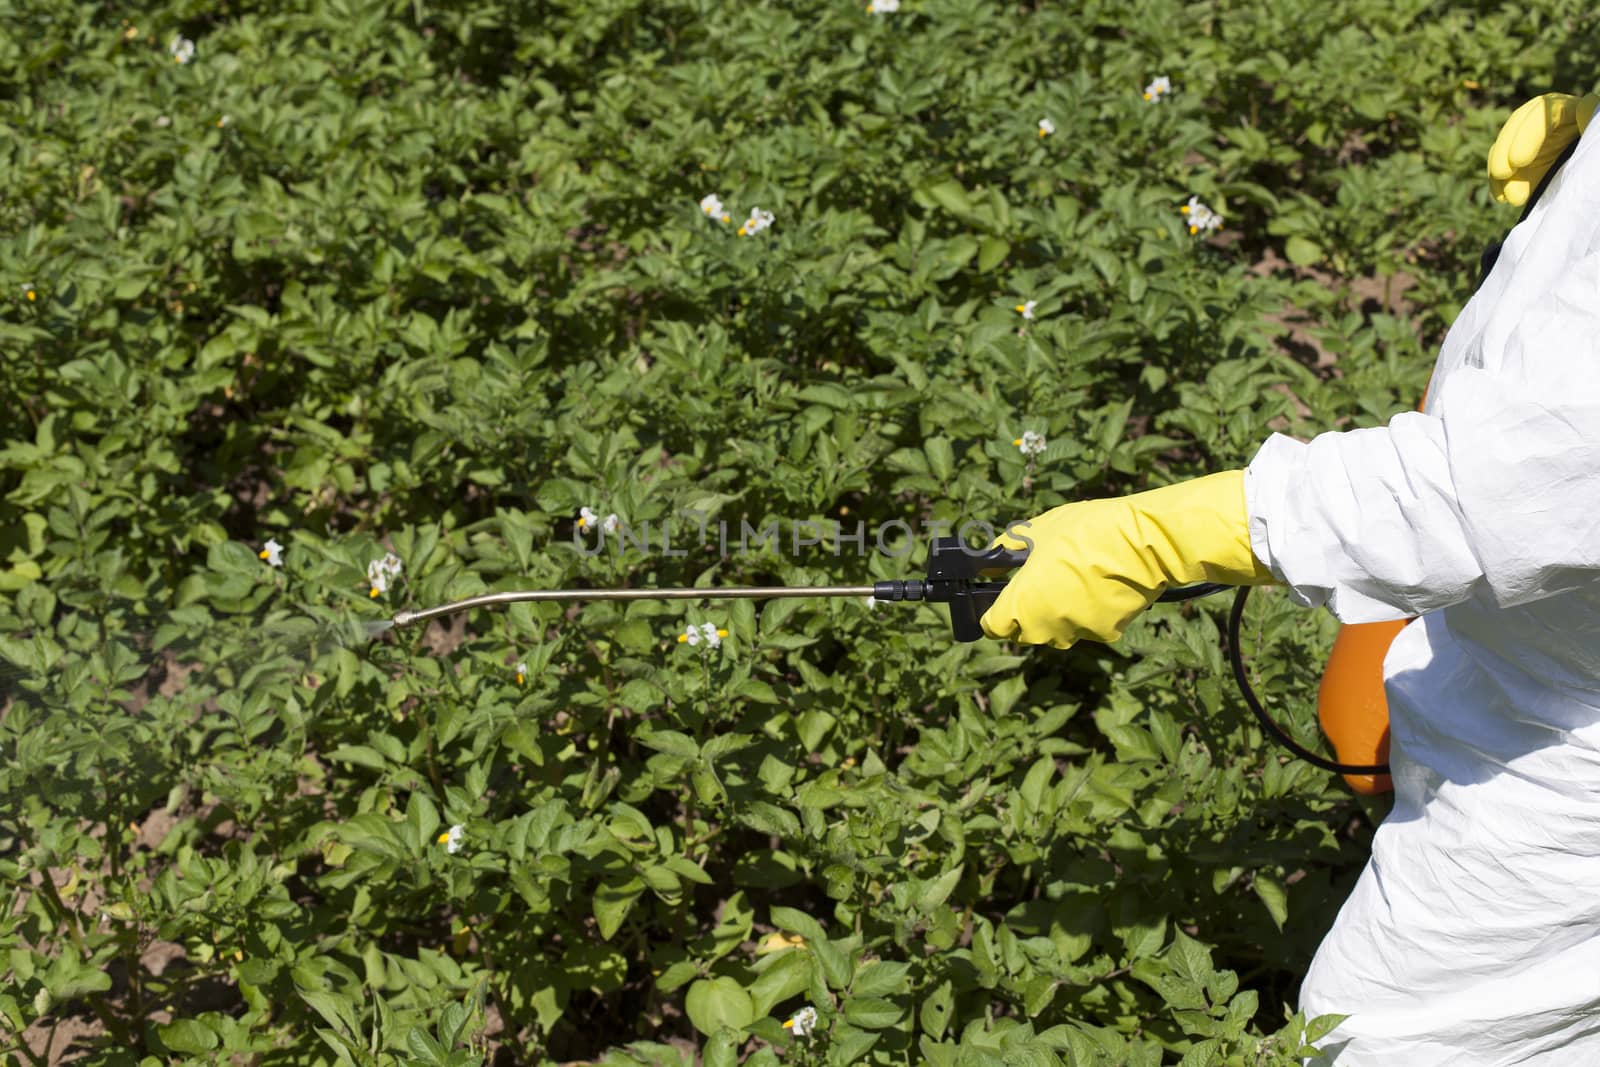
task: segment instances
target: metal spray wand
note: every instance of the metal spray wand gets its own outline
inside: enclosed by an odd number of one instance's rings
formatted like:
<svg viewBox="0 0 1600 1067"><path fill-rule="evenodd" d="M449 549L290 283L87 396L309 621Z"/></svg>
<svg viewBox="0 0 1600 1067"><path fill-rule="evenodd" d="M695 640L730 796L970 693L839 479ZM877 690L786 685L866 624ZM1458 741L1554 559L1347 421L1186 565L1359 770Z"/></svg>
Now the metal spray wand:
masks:
<svg viewBox="0 0 1600 1067"><path fill-rule="evenodd" d="M574 589L519 591L486 594L435 607L397 613L391 622L397 627L475 608L522 602L540 602L843 597L872 597L880 602L919 601L949 604L953 638L963 642L977 641L984 636L979 620L1007 583L980 579L983 575L1017 568L1027 560L1027 553L998 548L974 552L956 536L933 540L925 579L889 580L868 585L615 589ZM1238 588L1228 622L1228 655L1236 681L1253 715L1274 738L1300 758L1320 768L1343 774L1389 773L1387 764L1361 765L1347 764L1319 755L1299 743L1267 714L1250 686L1241 653L1239 629L1249 586ZM1165 590L1156 600L1163 602L1186 601L1232 588L1219 583L1203 583Z"/></svg>
<svg viewBox="0 0 1600 1067"><path fill-rule="evenodd" d="M680 587L640 589L571 589L514 591L485 594L440 606L395 614L392 622L397 628L456 612L520 602L624 601L644 600L817 598L822 597L870 597L882 602L919 601L949 604L954 639L967 643L984 637L979 620L1004 587L1006 582L981 580L982 574L1013 569L1025 563L1028 553L1000 548L973 551L956 536L933 539L926 578L882 581L867 585ZM1158 598L1163 601L1181 601L1220 591L1226 587L1210 583L1169 590Z"/></svg>

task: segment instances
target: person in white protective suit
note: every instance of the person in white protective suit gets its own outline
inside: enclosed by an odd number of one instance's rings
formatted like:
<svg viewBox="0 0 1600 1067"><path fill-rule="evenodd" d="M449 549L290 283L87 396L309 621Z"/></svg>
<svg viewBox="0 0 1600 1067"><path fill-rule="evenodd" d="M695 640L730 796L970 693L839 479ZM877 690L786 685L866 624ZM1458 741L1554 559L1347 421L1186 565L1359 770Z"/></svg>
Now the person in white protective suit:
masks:
<svg viewBox="0 0 1600 1067"><path fill-rule="evenodd" d="M1600 137L1579 137L1595 102L1551 94L1517 111L1489 159L1496 197L1521 203L1562 144L1578 141L1526 217L1511 231L1492 269L1447 333L1422 411L1397 415L1384 427L1327 433L1307 443L1274 434L1244 469L1126 497L1069 504L1031 520L1029 558L982 621L990 636L1065 647L1080 639L1111 640L1166 587L1202 580L1284 584L1299 604L1328 607L1346 623L1422 617L1399 632L1384 662L1395 806L1376 831L1370 861L1305 975L1298 1007L1308 1015L1348 1015L1323 1043L1319 1065L1400 1067L1600 1064Z"/></svg>

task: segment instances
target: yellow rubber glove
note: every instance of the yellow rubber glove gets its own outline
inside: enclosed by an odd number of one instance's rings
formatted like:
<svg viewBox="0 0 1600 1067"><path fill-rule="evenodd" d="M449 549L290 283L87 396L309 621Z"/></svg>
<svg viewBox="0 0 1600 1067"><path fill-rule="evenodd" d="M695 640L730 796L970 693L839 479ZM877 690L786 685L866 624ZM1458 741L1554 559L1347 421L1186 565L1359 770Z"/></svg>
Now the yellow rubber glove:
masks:
<svg viewBox="0 0 1600 1067"><path fill-rule="evenodd" d="M1493 198L1517 206L1524 204L1559 154L1584 131L1600 102L1600 96L1590 95L1579 97L1561 93L1548 93L1528 101L1515 110L1501 130L1488 154L1488 171Z"/></svg>
<svg viewBox="0 0 1600 1067"><path fill-rule="evenodd" d="M1253 555L1249 541L1243 471L1229 471L1125 497L1078 502L1058 507L1014 529L1019 536L1004 535L996 542L1014 550L1029 549L1028 561L1014 574L979 623L990 637L1068 648L1080 639L1111 642L1167 588L1205 581L1239 585L1269 584L1276 579Z"/></svg>

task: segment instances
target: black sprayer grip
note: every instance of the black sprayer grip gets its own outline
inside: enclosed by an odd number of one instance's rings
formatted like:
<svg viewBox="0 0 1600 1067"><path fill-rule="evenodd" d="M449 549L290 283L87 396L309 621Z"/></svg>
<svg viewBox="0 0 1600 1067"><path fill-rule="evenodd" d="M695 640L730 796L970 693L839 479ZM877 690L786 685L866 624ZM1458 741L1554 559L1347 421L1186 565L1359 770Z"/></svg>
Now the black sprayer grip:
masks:
<svg viewBox="0 0 1600 1067"><path fill-rule="evenodd" d="M912 579L874 582L873 599L883 602L916 601L949 604L953 639L963 642L977 641L985 636L979 621L1005 587L1006 582L980 580L980 576L1020 567L1028 558L1028 552L1001 548L973 549L957 537L935 538L930 548L927 576L924 580ZM1229 587L1212 582L1166 590L1158 599L1164 602L1182 601L1221 591Z"/></svg>
<svg viewBox="0 0 1600 1067"><path fill-rule="evenodd" d="M977 550L969 547L958 537L940 537L933 540L930 548L926 585L926 600L948 602L953 636L959 642L974 642L985 636L978 620L994 602L1005 583L978 581L980 573L1019 568L1026 560L1028 554L999 547Z"/></svg>
<svg viewBox="0 0 1600 1067"><path fill-rule="evenodd" d="M927 577L929 582L975 580L986 572L1015 569L1026 563L1028 553L999 547L977 549L969 547L958 537L940 537L933 540L930 549Z"/></svg>

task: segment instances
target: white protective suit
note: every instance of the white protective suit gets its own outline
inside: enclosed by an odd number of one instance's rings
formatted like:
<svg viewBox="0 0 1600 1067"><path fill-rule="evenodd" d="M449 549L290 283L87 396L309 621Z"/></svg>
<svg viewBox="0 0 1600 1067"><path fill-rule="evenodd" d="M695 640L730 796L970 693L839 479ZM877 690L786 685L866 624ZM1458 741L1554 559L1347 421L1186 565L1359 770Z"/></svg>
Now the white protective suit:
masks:
<svg viewBox="0 0 1600 1067"><path fill-rule="evenodd" d="M1589 132L1526 219L1512 231L1490 275L1447 333L1424 412L1398 415L1386 427L1324 434L1306 444L1274 435L1247 468L1246 491L1252 548L1304 605L1327 605L1345 622L1425 616L1399 633L1383 666L1390 712L1394 808L1374 837L1372 857L1303 980L1301 1010L1350 1015L1320 1047L1336 1067L1399 1067L1600 1064L1600 134Z"/></svg>

